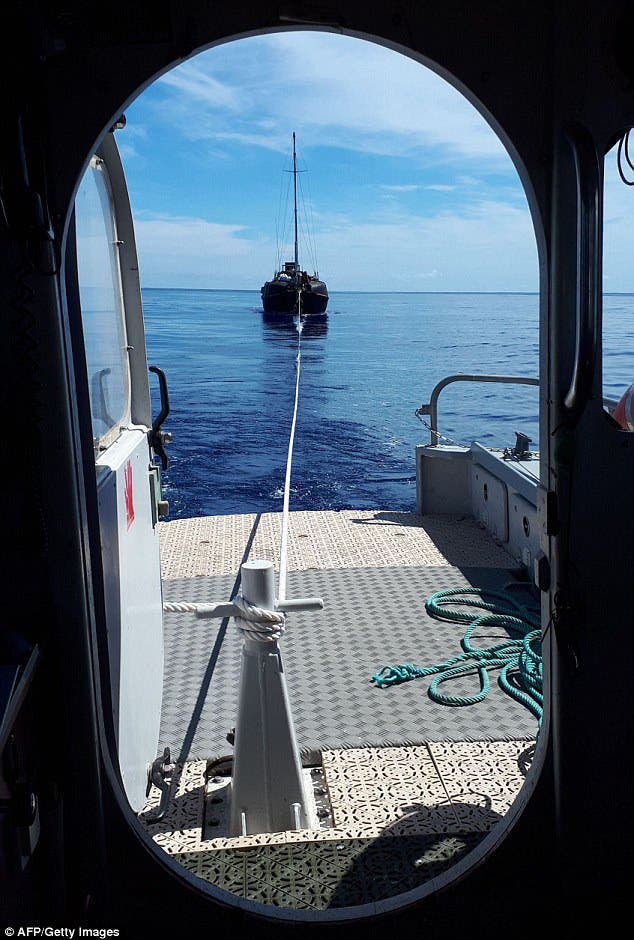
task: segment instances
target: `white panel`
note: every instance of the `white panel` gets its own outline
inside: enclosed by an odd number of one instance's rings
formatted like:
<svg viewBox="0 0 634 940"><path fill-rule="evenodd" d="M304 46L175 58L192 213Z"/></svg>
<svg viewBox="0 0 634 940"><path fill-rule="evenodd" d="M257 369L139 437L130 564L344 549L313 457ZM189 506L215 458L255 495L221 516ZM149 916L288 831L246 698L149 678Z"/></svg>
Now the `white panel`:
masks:
<svg viewBox="0 0 634 940"><path fill-rule="evenodd" d="M506 485L479 465L479 464L472 465L471 480L473 515L499 542L506 543L508 538L508 495Z"/></svg>
<svg viewBox="0 0 634 940"><path fill-rule="evenodd" d="M471 455L469 449L457 446L439 446L420 445L415 448L417 475L417 511L422 514L428 513L453 514L467 514L471 512L470 469Z"/></svg>
<svg viewBox="0 0 634 940"><path fill-rule="evenodd" d="M126 794L131 805L136 811L144 805L148 766L157 756L162 696L163 668L162 596L158 537L152 523L149 477L149 451L146 433L140 430L129 430L101 457L97 464L103 563L106 589L106 608L113 695L113 707L118 738L118 756Z"/></svg>
<svg viewBox="0 0 634 940"><path fill-rule="evenodd" d="M527 567L532 577L533 569L533 561L540 550L540 544L537 513L536 507L531 504L517 493L512 492L509 497L509 544L508 548L511 554Z"/></svg>

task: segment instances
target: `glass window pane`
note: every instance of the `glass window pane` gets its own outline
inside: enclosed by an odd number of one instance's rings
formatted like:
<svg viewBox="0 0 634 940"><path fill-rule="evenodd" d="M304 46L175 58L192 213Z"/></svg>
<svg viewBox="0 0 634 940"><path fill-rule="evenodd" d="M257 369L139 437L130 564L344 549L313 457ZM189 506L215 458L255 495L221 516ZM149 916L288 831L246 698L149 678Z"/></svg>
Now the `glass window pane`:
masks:
<svg viewBox="0 0 634 940"><path fill-rule="evenodd" d="M632 225L634 210L634 134L629 130L606 156L604 171L603 284L603 393L606 406L622 429L628 431L634 430L633 404L634 400L634 374L632 368L632 353L634 349L634 281L632 261L634 246L634 229Z"/></svg>
<svg viewBox="0 0 634 940"><path fill-rule="evenodd" d="M96 448L104 449L118 436L120 426L129 420L130 381L117 244L113 210L106 170L101 159L94 157L81 183L75 202L78 275L88 373L93 433Z"/></svg>

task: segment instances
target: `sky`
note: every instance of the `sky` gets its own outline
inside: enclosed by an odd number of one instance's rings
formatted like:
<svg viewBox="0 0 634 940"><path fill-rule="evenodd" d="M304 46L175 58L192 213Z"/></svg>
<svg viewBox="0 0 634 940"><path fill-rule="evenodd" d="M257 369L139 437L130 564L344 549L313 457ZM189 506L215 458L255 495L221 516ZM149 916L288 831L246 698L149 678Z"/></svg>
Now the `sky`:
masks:
<svg viewBox="0 0 634 940"><path fill-rule="evenodd" d="M157 287L258 290L273 274L279 260L292 260L292 198L288 202L293 132L297 134L301 265L312 272L316 267L330 291L537 291L538 283L537 255L533 228L524 191L510 157L488 123L458 91L423 65L377 44L337 34L295 31L243 38L200 53L162 76L126 109L126 127L117 133L134 215L142 287ZM606 267L606 290L633 290L631 220L634 192L613 179L606 183L606 240L615 247Z"/></svg>

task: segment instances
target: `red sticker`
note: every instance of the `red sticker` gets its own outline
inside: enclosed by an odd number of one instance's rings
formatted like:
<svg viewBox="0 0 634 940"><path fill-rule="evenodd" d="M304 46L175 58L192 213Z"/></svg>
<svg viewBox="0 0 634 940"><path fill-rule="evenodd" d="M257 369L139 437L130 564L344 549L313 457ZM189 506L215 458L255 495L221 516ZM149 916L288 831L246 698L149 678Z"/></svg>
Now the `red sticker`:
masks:
<svg viewBox="0 0 634 940"><path fill-rule="evenodd" d="M132 476L132 469L131 462L129 460L124 468L124 489L126 512L127 528L129 529L134 519L133 491Z"/></svg>

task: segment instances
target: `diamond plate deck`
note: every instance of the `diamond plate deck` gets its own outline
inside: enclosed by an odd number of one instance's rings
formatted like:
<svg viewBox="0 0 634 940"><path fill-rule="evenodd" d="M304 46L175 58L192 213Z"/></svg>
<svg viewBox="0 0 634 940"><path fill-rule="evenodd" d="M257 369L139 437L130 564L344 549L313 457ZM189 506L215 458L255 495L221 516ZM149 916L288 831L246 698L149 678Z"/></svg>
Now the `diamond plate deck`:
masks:
<svg viewBox="0 0 634 940"><path fill-rule="evenodd" d="M534 737L538 724L530 712L503 692L493 677L491 691L485 701L468 707L450 707L434 703L427 695L427 680L421 679L383 690L370 683L371 676L383 666L411 662L420 667L442 662L460 653L461 626L431 619L425 611L425 599L435 591L472 586L499 590L513 578L510 572L491 568L459 568L440 566L297 571L288 573L288 596L321 596L324 601L324 611L290 614L281 647L297 738L304 756L335 748L400 746L435 741L500 741ZM165 614L165 675L160 748L169 747L174 758L180 761L215 758L232 753L225 737L235 724L240 667L241 638L232 622L200 621L192 614ZM165 600L204 603L229 600L235 581L232 576L165 581ZM455 684L452 691L457 695L477 691L478 681L475 676ZM479 638L482 645L490 645L508 633L500 627Z"/></svg>
<svg viewBox="0 0 634 940"><path fill-rule="evenodd" d="M281 647L294 722L304 764L324 787L314 791L326 814L319 829L231 838L228 831L231 746L226 737L235 724L242 638L231 621L203 621L188 613L164 614L165 666L160 749L169 746L175 765L169 809L162 822L145 824L155 843L196 876L242 898L279 907L314 910L374 902L424 884L462 859L507 812L521 787L530 763L538 723L529 711L498 688L493 675L491 692L483 703L455 709L432 702L424 679L381 690L369 680L383 666L410 662L424 667L459 655L462 626L430 619L425 610L426 597L439 590L466 587L500 590L514 578L514 561L471 519L386 512L294 512L290 514L287 596L322 596L325 610L290 614ZM203 603L228 601L238 588L240 564L254 558L271 560L278 571L281 513L182 520L159 525L164 600ZM206 761L225 757L225 774L205 782ZM478 686L475 675L454 686L453 694L468 694ZM499 628L475 639L488 646L508 634ZM159 792L153 788L141 820L158 804Z"/></svg>

